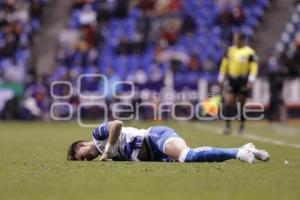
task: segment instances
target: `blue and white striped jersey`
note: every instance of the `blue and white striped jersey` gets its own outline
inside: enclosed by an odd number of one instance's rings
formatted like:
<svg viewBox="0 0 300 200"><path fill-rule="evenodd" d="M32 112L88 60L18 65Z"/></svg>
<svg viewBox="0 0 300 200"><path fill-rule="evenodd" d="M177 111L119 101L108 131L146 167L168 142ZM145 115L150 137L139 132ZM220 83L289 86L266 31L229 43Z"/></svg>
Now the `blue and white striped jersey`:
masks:
<svg viewBox="0 0 300 200"><path fill-rule="evenodd" d="M113 147L110 157L114 160L138 161L137 157L142 145L145 135L146 134L148 130L146 129L138 129L131 127L122 127L122 129L119 138L117 142ZM109 133L109 129L107 123L103 123L93 131L93 139L96 146L100 153L102 154L105 148L106 142L107 144Z"/></svg>

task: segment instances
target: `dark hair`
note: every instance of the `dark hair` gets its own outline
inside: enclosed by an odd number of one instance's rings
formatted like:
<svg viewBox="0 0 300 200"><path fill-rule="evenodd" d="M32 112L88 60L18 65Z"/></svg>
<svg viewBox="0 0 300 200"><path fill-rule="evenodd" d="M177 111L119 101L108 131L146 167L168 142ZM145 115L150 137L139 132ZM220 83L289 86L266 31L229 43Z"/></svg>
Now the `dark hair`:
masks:
<svg viewBox="0 0 300 200"><path fill-rule="evenodd" d="M79 160L76 156L76 155L81 143L86 141L82 140L78 140L80 141L77 141L71 144L68 150L67 160L70 161L74 161Z"/></svg>

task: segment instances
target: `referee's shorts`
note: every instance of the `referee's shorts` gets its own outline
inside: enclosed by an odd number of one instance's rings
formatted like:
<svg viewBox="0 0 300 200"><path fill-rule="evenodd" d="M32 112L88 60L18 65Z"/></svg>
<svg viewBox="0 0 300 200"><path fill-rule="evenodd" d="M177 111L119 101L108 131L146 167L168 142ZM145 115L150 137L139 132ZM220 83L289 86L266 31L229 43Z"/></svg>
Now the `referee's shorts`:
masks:
<svg viewBox="0 0 300 200"><path fill-rule="evenodd" d="M244 95L248 96L252 93L251 92L247 87L248 79L247 75L246 77L242 76L244 77L228 77L227 80L227 84L225 86L225 92L227 93L231 93L235 95Z"/></svg>

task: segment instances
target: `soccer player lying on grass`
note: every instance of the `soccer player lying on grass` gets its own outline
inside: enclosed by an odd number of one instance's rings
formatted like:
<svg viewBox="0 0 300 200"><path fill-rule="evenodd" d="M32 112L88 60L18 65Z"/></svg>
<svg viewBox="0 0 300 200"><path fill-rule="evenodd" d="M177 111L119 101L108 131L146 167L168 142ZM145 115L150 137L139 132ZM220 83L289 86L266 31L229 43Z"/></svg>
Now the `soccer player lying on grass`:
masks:
<svg viewBox="0 0 300 200"><path fill-rule="evenodd" d="M256 149L254 145L250 143L238 148L218 148L208 147L190 148L182 138L171 128L163 126L157 126L146 129L138 129L130 127L123 127L123 122L116 120L102 124L93 131L93 141L79 141L72 143L69 149L67 160L72 160L89 161L101 155L100 161L156 161L167 162L178 161L183 163L186 162L222 162L231 159L236 159L250 163L254 163L255 159L265 161L269 160L269 155L266 151Z"/></svg>

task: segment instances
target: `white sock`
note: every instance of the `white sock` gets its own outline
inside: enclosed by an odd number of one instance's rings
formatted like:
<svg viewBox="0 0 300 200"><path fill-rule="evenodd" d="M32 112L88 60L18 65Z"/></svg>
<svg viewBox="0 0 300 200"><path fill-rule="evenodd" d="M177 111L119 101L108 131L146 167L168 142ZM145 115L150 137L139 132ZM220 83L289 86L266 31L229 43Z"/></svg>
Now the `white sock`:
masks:
<svg viewBox="0 0 300 200"><path fill-rule="evenodd" d="M179 156L178 161L182 163L184 163L187 155L190 150L190 148L187 148L183 150L182 151Z"/></svg>

